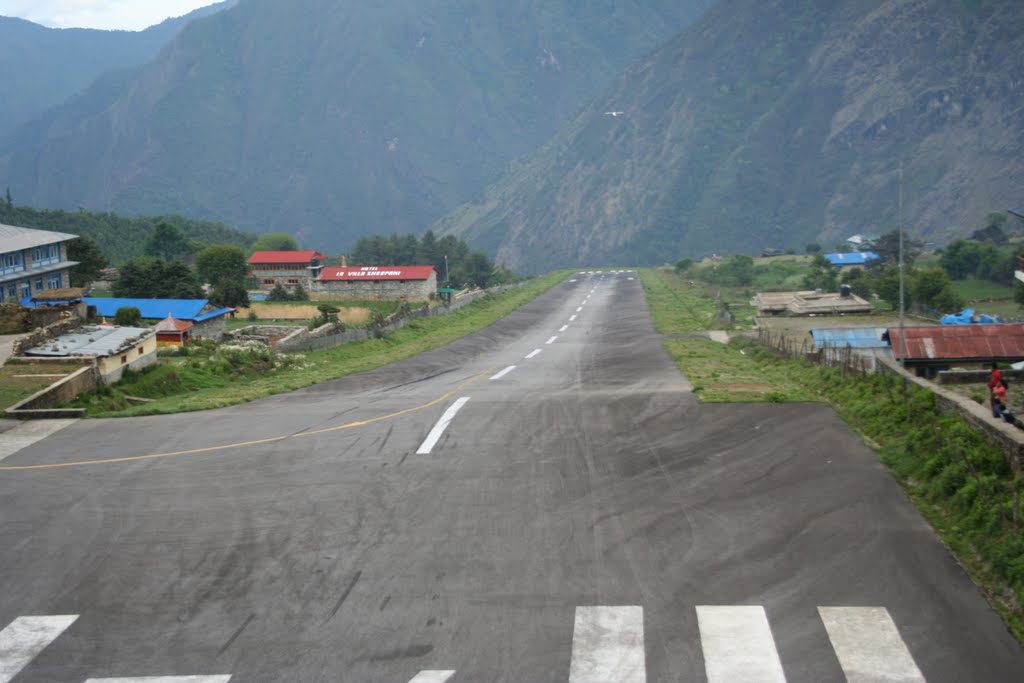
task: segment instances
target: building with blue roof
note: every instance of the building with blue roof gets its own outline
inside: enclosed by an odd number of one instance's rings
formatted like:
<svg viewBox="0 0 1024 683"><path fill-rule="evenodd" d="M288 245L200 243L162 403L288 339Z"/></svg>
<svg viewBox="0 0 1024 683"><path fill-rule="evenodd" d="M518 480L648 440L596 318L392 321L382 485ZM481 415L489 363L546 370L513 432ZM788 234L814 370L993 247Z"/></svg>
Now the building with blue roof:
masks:
<svg viewBox="0 0 1024 683"><path fill-rule="evenodd" d="M862 252L838 253L830 253L824 254L825 258L833 265L839 267L859 266L863 267L870 262L879 258L878 253L868 251Z"/></svg>
<svg viewBox="0 0 1024 683"><path fill-rule="evenodd" d="M143 320L156 322L172 316L176 319L191 322L193 326L193 337L220 340L226 331L226 317L235 312L233 308L219 308L206 299L156 299L84 297L83 300L95 315L112 320L118 309L125 307L136 307L140 312Z"/></svg>

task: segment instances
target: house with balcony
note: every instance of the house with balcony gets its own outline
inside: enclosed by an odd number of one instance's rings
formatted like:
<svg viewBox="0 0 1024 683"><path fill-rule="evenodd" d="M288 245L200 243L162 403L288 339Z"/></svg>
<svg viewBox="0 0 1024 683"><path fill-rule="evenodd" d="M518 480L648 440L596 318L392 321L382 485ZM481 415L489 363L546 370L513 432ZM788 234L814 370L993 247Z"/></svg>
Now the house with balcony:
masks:
<svg viewBox="0 0 1024 683"><path fill-rule="evenodd" d="M250 276L258 289L269 291L280 285L290 291L301 285L307 292L322 271L323 263L327 256L314 250L296 250L292 251L256 251L248 260Z"/></svg>
<svg viewBox="0 0 1024 683"><path fill-rule="evenodd" d="M67 243L77 238L77 235L5 225L0 223L0 302L19 302L41 292L66 288L70 286L69 270L78 263L67 260Z"/></svg>

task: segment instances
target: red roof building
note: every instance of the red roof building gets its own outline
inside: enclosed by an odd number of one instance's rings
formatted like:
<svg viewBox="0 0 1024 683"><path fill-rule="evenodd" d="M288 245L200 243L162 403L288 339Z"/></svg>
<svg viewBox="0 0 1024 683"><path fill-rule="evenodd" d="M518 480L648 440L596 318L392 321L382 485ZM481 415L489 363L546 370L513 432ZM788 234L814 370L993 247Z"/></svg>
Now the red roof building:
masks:
<svg viewBox="0 0 1024 683"><path fill-rule="evenodd" d="M437 286L436 271L432 265L424 266L360 266L324 267L314 285L314 291L324 292L349 298L392 299L405 299L426 300L436 293Z"/></svg>
<svg viewBox="0 0 1024 683"><path fill-rule="evenodd" d="M1003 362L1024 360L1024 324L994 324L990 325L972 324L968 325L944 325L925 327L905 327L903 333L906 341L906 365L928 366L949 365L955 363L987 363L995 361ZM895 358L900 361L903 353L903 343L899 327L888 328L886 334Z"/></svg>
<svg viewBox="0 0 1024 683"><path fill-rule="evenodd" d="M168 314L168 316L154 325L151 329L156 332L157 342L158 346L169 345L181 346L186 345L191 341L191 336L194 325L191 322L179 320Z"/></svg>
<svg viewBox="0 0 1024 683"><path fill-rule="evenodd" d="M308 290L322 269L322 263L327 256L314 250L297 250L295 251L257 251L248 260L250 274L258 288L266 290L272 289L279 284L289 290L301 286Z"/></svg>

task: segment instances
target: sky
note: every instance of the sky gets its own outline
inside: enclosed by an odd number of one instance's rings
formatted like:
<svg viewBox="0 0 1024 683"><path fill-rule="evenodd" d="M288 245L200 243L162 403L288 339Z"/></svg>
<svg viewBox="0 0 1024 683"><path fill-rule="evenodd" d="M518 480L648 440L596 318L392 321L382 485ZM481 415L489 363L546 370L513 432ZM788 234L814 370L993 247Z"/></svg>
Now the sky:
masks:
<svg viewBox="0 0 1024 683"><path fill-rule="evenodd" d="M57 28L83 28L140 30L159 23L167 18L181 16L197 8L212 4L217 0L0 0L0 15L22 18L45 26Z"/></svg>

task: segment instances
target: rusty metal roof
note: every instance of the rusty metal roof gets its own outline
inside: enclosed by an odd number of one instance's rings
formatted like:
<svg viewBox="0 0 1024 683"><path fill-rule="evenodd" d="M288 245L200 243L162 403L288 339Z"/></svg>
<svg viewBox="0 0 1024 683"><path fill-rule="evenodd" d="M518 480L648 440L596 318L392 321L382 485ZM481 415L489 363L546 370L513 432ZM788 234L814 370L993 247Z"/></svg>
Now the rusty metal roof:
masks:
<svg viewBox="0 0 1024 683"><path fill-rule="evenodd" d="M906 361L959 360L980 362L991 360L1024 360L1024 324L995 324L991 325L950 325L923 327L904 327L906 342ZM890 327L887 331L895 357L899 360L902 350L899 327Z"/></svg>

